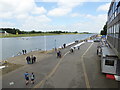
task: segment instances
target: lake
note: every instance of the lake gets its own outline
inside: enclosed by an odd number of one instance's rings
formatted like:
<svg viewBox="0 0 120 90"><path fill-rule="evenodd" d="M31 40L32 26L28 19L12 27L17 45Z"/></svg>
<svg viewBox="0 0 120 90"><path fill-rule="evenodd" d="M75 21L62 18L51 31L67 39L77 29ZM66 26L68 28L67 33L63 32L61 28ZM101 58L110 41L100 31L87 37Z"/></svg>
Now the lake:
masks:
<svg viewBox="0 0 120 90"><path fill-rule="evenodd" d="M18 53L22 51L22 49L26 49L28 53L29 52L30 52L34 50L50 50L56 47L57 48L61 46L65 43L67 44L75 41L76 40L82 40L87 38L93 35L94 34L73 34L71 35L56 35L46 36L42 36L26 37L22 37L6 38L0 38L0 42L1 40L2 44L0 44L0 51L1 55L0 53L1 60L4 60L10 57L16 56Z"/></svg>

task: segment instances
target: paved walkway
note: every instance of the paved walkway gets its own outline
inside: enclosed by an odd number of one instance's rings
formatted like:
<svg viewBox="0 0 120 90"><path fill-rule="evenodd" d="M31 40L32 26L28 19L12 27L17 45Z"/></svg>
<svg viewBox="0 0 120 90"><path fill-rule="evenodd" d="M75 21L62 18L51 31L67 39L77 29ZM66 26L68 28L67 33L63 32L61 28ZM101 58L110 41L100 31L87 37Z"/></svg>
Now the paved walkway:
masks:
<svg viewBox="0 0 120 90"><path fill-rule="evenodd" d="M86 43L80 47L80 50L75 50L75 53L72 54L68 53L70 48L71 47L68 47L62 50L63 57L61 59L57 59L55 53L49 53L50 55L49 57L45 58L34 64L25 66L7 74L3 76L3 88L117 88L118 86L118 82L114 81L115 80L106 79L104 74L101 74L100 69L100 59L96 54L96 48L98 44L99 43L92 43L88 42L90 43ZM31 84L25 85L24 74L27 70L29 73L34 72L36 77L35 84L33 85ZM14 84L10 85L11 81Z"/></svg>
<svg viewBox="0 0 120 90"><path fill-rule="evenodd" d="M29 56L33 55L36 56L37 60L37 62L38 62L46 58L48 58L53 55L49 54L48 54L42 51L33 51L24 55L17 56L9 58L8 61L11 63L17 64L26 65L27 61L26 63L26 57Z"/></svg>
<svg viewBox="0 0 120 90"><path fill-rule="evenodd" d="M80 49L81 50L75 50L75 53L73 54L67 54L63 59L61 63L55 73L46 81L41 84L41 87L44 88L117 88L118 86L118 82L114 81L115 80L106 79L104 74L101 74L100 69L100 59L96 54L96 50L98 43L87 43L83 45L82 45Z"/></svg>

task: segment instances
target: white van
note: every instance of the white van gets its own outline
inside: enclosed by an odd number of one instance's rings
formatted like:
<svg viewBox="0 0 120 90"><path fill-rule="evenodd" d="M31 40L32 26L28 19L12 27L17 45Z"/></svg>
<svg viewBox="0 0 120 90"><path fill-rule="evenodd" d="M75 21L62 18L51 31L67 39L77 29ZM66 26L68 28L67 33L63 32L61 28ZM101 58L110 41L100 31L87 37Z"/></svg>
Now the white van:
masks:
<svg viewBox="0 0 120 90"><path fill-rule="evenodd" d="M100 48L102 48L101 61L101 65L102 73L115 74L116 74L117 65L118 57L117 56L110 47L104 46L102 47Z"/></svg>

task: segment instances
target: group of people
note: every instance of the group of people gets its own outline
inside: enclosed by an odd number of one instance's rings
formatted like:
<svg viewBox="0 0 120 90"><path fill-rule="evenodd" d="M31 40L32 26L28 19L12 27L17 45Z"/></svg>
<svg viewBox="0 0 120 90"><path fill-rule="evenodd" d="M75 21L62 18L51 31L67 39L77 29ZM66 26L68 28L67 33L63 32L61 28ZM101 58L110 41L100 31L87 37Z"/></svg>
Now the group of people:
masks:
<svg viewBox="0 0 120 90"><path fill-rule="evenodd" d="M28 51L23 49L22 51L23 55L27 53L27 52Z"/></svg>
<svg viewBox="0 0 120 90"><path fill-rule="evenodd" d="M27 72L23 75L25 76L26 84L27 86L29 84L29 80L31 80L31 83L34 84L35 76L33 72L30 74Z"/></svg>
<svg viewBox="0 0 120 90"><path fill-rule="evenodd" d="M32 57L28 56L27 55L26 60L28 64L32 64L36 62L36 57L32 55L30 56Z"/></svg>

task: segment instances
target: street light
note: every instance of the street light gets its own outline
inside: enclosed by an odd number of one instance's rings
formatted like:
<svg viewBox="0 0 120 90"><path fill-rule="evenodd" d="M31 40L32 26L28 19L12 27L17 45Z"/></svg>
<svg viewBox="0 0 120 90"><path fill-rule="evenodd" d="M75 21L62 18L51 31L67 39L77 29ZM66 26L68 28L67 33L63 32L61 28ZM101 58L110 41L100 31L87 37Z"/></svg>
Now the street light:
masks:
<svg viewBox="0 0 120 90"><path fill-rule="evenodd" d="M46 36L44 34L44 42L45 48L44 46L46 52Z"/></svg>
<svg viewBox="0 0 120 90"><path fill-rule="evenodd" d="M55 52L57 50L56 47L56 38L55 41Z"/></svg>

